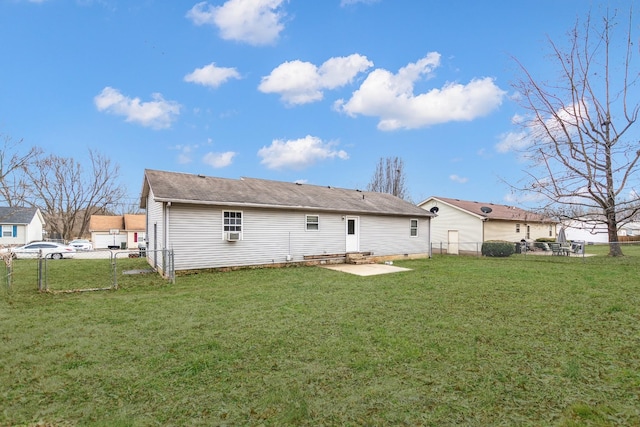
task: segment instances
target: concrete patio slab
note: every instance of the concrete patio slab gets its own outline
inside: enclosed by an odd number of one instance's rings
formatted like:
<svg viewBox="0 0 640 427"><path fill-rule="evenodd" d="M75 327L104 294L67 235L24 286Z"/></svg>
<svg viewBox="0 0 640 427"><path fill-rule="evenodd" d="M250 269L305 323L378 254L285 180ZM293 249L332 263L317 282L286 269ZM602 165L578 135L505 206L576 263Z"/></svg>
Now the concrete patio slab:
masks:
<svg viewBox="0 0 640 427"><path fill-rule="evenodd" d="M405 271L411 271L411 269L384 264L362 264L358 265L352 264L334 264L330 265L321 266L323 268L361 276L368 276L400 272Z"/></svg>

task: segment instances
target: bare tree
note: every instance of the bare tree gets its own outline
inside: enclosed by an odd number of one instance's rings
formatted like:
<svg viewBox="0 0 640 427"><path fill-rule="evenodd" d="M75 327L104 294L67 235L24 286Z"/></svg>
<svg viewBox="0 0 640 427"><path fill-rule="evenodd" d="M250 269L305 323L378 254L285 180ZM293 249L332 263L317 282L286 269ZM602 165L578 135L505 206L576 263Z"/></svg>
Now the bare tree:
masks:
<svg viewBox="0 0 640 427"><path fill-rule="evenodd" d="M522 105L530 114L520 122L525 128L522 134L528 166L526 177L517 190L535 193L547 201L546 209L554 212L562 219L575 219L579 212L597 212L597 217L608 227L609 256L621 256L622 251L618 242L618 227L636 217L639 211L638 196L640 192L638 176L638 162L640 158L640 146L637 131L634 127L639 114L638 93L639 65L634 58L632 10L627 24L617 27L615 14L609 16L608 10L602 21L592 22L590 13L583 24L578 20L569 35L569 44L564 49L549 39L552 61L559 67L560 77L552 83L536 79L525 66L518 62L524 76L514 86L520 92Z"/></svg>
<svg viewBox="0 0 640 427"><path fill-rule="evenodd" d="M41 148L33 147L21 152L22 140L16 141L5 135L0 135L3 140L3 145L0 151L0 197L8 207L21 206L27 205L28 184L26 180L26 171L33 166L34 161L41 153Z"/></svg>
<svg viewBox="0 0 640 427"><path fill-rule="evenodd" d="M30 169L28 174L31 181L32 203L40 208L43 213L49 231L60 236L64 239L70 239L87 233L91 215L108 211L125 197L125 190L117 184L119 166L111 163L108 158L89 150L89 156L91 167L90 171L84 171L80 163L71 158L65 158L54 155L50 155L38 160L35 168Z"/></svg>
<svg viewBox="0 0 640 427"><path fill-rule="evenodd" d="M403 199L408 200L407 189L405 183L405 173L403 160L397 157L389 157L385 158L380 158L373 176L366 190L371 191L392 194Z"/></svg>

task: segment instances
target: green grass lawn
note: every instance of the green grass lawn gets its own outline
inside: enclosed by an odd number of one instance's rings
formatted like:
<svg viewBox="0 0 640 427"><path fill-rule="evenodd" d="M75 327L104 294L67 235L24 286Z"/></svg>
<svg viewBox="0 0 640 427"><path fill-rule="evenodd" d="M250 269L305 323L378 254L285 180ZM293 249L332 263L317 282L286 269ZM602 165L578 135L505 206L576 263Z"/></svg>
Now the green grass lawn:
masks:
<svg viewBox="0 0 640 427"><path fill-rule="evenodd" d="M615 259L599 256L585 258L514 256L505 259L445 256L395 263L413 271L364 278L315 267L251 270L178 276L174 286L153 275L118 275L119 290L66 294L38 294L29 260L16 266L16 277L10 289L3 285L0 301L0 425L97 426L198 425L334 425L599 426L640 425L640 251L631 247L624 258ZM91 272L105 268L100 260L62 260L50 274L65 279L69 288L92 285ZM122 268L138 266L139 260L123 260Z"/></svg>

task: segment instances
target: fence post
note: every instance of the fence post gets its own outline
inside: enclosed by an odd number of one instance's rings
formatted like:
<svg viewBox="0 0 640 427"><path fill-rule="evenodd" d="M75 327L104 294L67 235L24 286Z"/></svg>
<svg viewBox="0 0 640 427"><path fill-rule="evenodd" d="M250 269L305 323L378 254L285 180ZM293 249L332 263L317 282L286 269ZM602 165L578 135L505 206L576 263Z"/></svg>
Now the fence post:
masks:
<svg viewBox="0 0 640 427"><path fill-rule="evenodd" d="M42 291L43 289L43 265L42 250L40 250L38 254L38 270L37 283L38 291Z"/></svg>
<svg viewBox="0 0 640 427"><path fill-rule="evenodd" d="M174 251L173 248L170 252L171 268L171 283L174 284L175 284L175 264L174 255Z"/></svg>
<svg viewBox="0 0 640 427"><path fill-rule="evenodd" d="M113 254L110 258L111 258L111 262L113 274L113 281L112 288L114 289L118 289L117 278L117 256Z"/></svg>

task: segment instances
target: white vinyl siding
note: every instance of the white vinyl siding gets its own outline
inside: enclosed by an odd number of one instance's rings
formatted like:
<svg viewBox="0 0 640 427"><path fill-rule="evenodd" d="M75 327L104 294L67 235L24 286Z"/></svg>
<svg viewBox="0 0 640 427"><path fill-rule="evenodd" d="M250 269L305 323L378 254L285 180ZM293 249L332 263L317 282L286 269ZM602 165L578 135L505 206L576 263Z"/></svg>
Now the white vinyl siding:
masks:
<svg viewBox="0 0 640 427"><path fill-rule="evenodd" d="M161 267L163 264L161 249L171 248L170 245L166 245L164 237L164 214L163 216L164 203L154 201L153 196L153 192L150 190L147 200L147 206L146 210L147 218L147 224L148 250L147 255L149 264L157 268Z"/></svg>
<svg viewBox="0 0 640 427"><path fill-rule="evenodd" d="M463 251L468 250L476 251L477 242L481 242L487 238L483 233L483 222L480 218L443 203L438 203L438 209L437 216L431 219L431 241L435 252L441 247L445 249L448 243L450 229L458 231L459 241L460 245L459 249ZM427 211L434 205L432 204L423 206Z"/></svg>
<svg viewBox="0 0 640 427"><path fill-rule="evenodd" d="M173 204L169 211L171 225L168 240L168 246L174 250L175 268L181 270L266 264L287 262L289 254L293 262L303 261L305 255L345 254L345 215L341 213L322 213L322 227L315 233L306 232L307 216L304 212L272 209L243 209L243 240L234 242L218 239L223 231L223 212L231 209L218 207ZM375 255L428 254L428 219L418 219L419 238L411 238L407 232L407 218L367 216L360 216L361 251L373 251Z"/></svg>
<svg viewBox="0 0 640 427"><path fill-rule="evenodd" d="M248 265L257 265L286 262L288 255L292 255L293 261L302 261L304 255L310 255L328 253L344 253L344 227L340 216L324 216L322 233L305 233L305 216L299 212L291 211L248 209L243 209L243 240L235 242L229 242L215 237L223 233L222 214L223 209L213 207L176 205L171 208L171 229L169 239L174 252L176 270Z"/></svg>
<svg viewBox="0 0 640 427"><path fill-rule="evenodd" d="M360 216L360 251L370 251L377 256L396 255L427 254L429 249L429 219L418 219L418 228L419 238L411 237L407 231L408 218L402 217L372 216Z"/></svg>

